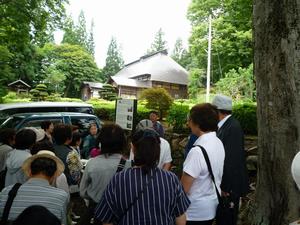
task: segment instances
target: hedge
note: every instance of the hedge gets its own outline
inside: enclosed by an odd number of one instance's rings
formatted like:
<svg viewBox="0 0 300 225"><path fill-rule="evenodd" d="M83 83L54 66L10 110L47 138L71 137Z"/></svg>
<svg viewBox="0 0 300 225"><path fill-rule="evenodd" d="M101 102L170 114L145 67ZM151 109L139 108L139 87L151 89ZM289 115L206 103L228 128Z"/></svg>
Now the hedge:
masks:
<svg viewBox="0 0 300 225"><path fill-rule="evenodd" d="M247 102L243 103L234 104L233 109L233 116L238 119L243 129L245 134L252 135L257 135L257 127L256 104ZM173 128L173 132L182 132L184 133L188 131L185 126L186 122L187 115L191 106L190 104L186 104L181 102L182 103L175 103L170 107L169 113L167 117L167 121ZM108 121L114 121L115 117L115 101L91 100L87 103L93 104L95 113L100 119ZM143 119L148 119L150 110L145 108L143 102L139 102L138 106L137 115L136 121L139 121Z"/></svg>
<svg viewBox="0 0 300 225"><path fill-rule="evenodd" d="M240 123L242 127L245 134L252 135L257 135L257 116L256 111L257 107L255 103L238 103L233 106L233 115Z"/></svg>

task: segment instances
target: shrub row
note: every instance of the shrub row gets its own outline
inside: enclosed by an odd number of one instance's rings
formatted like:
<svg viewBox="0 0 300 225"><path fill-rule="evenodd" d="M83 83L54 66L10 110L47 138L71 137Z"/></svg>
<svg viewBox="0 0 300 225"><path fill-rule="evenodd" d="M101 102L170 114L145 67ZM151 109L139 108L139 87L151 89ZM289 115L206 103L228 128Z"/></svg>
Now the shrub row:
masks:
<svg viewBox="0 0 300 225"><path fill-rule="evenodd" d="M240 104L235 104L233 108L233 115L240 123L242 127L245 134L252 135L256 135L257 133L257 115L256 113L257 107L255 103L238 103Z"/></svg>

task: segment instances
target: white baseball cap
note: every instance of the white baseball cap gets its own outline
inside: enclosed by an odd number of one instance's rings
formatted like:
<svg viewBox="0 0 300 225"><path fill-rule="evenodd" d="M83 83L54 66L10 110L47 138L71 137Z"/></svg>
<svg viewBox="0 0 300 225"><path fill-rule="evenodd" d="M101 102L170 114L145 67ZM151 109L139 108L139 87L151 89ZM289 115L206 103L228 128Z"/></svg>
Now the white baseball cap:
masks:
<svg viewBox="0 0 300 225"><path fill-rule="evenodd" d="M298 152L294 158L292 162L291 170L292 176L294 180L297 185L299 190L300 190L300 152Z"/></svg>

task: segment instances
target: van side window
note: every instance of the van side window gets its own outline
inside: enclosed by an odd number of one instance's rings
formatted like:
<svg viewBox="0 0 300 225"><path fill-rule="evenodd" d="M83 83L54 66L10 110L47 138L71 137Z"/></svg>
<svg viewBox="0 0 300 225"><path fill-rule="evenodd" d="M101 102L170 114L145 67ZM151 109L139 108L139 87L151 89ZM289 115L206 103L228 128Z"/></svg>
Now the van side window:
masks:
<svg viewBox="0 0 300 225"><path fill-rule="evenodd" d="M54 118L46 118L42 120L32 120L28 121L23 124L22 123L22 128L25 127L30 127L41 128L41 123L46 120L48 120L52 122L53 122L54 125L58 123L63 123L62 119Z"/></svg>
<svg viewBox="0 0 300 225"><path fill-rule="evenodd" d="M78 126L80 132L83 133L87 133L88 131L89 126L92 122L93 123L97 124L97 126L99 130L99 125L95 119L91 117L92 118L80 117L71 117L71 121L72 125Z"/></svg>

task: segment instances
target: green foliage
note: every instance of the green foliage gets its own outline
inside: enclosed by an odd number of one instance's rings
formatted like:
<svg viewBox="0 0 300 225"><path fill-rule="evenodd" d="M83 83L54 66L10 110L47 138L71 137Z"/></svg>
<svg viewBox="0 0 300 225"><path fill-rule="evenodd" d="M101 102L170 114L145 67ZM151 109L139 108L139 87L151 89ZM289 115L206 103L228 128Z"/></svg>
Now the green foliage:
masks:
<svg viewBox="0 0 300 225"><path fill-rule="evenodd" d="M115 87L109 84L104 84L102 88L99 92L100 97L105 100L112 101L117 99L117 91Z"/></svg>
<svg viewBox="0 0 300 225"><path fill-rule="evenodd" d="M145 105L147 109L157 110L160 114L160 118L162 118L166 112L167 111L168 111L171 106L173 102L173 100L169 93L163 88L150 88L152 89L147 89L142 92L141 95L140 99L145 100L146 100L146 105Z"/></svg>
<svg viewBox="0 0 300 225"><path fill-rule="evenodd" d="M78 20L76 26L71 16L68 16L64 24L64 34L63 38L62 43L65 43L73 45L78 45L85 49L87 51L94 57L95 47L93 30L94 28L94 21L91 22L91 25L89 33L88 32L86 26L86 21L85 16L83 11L81 10L80 14L79 15Z"/></svg>
<svg viewBox="0 0 300 225"><path fill-rule="evenodd" d="M60 90L65 86L64 95L66 97L75 97L80 96L80 87L83 81L96 81L100 79L100 72L93 58L86 50L79 46L66 44L58 45L48 44L40 50L41 65L40 76L43 77L45 82L49 81L54 79L61 82L61 84L51 84L52 90L58 88L58 92Z"/></svg>
<svg viewBox="0 0 300 225"><path fill-rule="evenodd" d="M248 102L250 103L245 102L243 103L235 104L233 107L233 115L240 123L242 127L245 134L252 135L257 135L257 115L256 113L257 107L255 103Z"/></svg>
<svg viewBox="0 0 300 225"><path fill-rule="evenodd" d="M32 100L35 101L44 101L48 95L47 88L48 87L44 84L38 84L34 89L30 90L30 94L32 95Z"/></svg>
<svg viewBox="0 0 300 225"><path fill-rule="evenodd" d="M161 27L155 35L155 37L153 43L151 45L150 49L147 50L147 54L150 54L167 49L167 43L164 39L164 35L165 35L163 31L162 32L162 28Z"/></svg>
<svg viewBox="0 0 300 225"><path fill-rule="evenodd" d="M253 66L252 64L247 68L240 68L237 70L233 69L226 73L225 78L220 79L216 84L216 88L217 92L230 96L231 96L236 99L240 99L242 98L246 99L255 100L255 87L253 71Z"/></svg>
<svg viewBox="0 0 300 225"><path fill-rule="evenodd" d="M186 69L189 69L190 63L191 65L191 59L190 55L186 49L184 49L182 41L182 39L178 38L180 39L177 39L171 56L176 62Z"/></svg>
<svg viewBox="0 0 300 225"><path fill-rule="evenodd" d="M189 40L190 44L189 50L193 61L193 67L206 71L207 61L207 54L206 50L208 45L207 41L208 19L210 13L213 17L212 26L213 30L212 49L212 81L216 82L232 69L245 68L249 66L253 61L252 25L252 0L226 0L222 1L216 0L206 0L200 1L196 0L192 0L188 12L188 17L192 23L192 34Z"/></svg>
<svg viewBox="0 0 300 225"><path fill-rule="evenodd" d="M189 75L189 79L188 90L190 98L196 98L199 92L199 89L205 87L206 78L204 73L203 70L197 68L193 68L192 70L191 68Z"/></svg>
<svg viewBox="0 0 300 225"><path fill-rule="evenodd" d="M31 85L35 79L37 64L35 55L36 51L36 46L43 46L46 41L51 41L51 33L55 28L59 27L64 16L65 11L64 4L68 1L64 0L50 0L46 1L42 0L20 0L16 1L2 1L0 5L0 44L1 48L0 50L1 60L0 72L1 76L8 71L14 75L5 78L3 82L7 85L8 83L17 78L20 78ZM4 46L6 53L2 56L3 50L3 46ZM6 58L3 62L2 59L4 55Z"/></svg>
<svg viewBox="0 0 300 225"><path fill-rule="evenodd" d="M16 92L9 92L9 93L1 98L3 104L4 103L11 103L26 102L30 102L31 100L31 96L25 95L17 95Z"/></svg>
<svg viewBox="0 0 300 225"><path fill-rule="evenodd" d="M187 129L186 125L187 121L187 116L189 112L189 105L181 104L176 104L174 103L171 107L168 112L167 121L173 128L173 132L181 133L186 131Z"/></svg>
<svg viewBox="0 0 300 225"><path fill-rule="evenodd" d="M120 49L118 46L116 39L113 36L112 38L108 48L106 59L106 63L102 71L105 83L106 82L107 82L111 76L115 75L116 73L120 71L124 64L124 63Z"/></svg>

